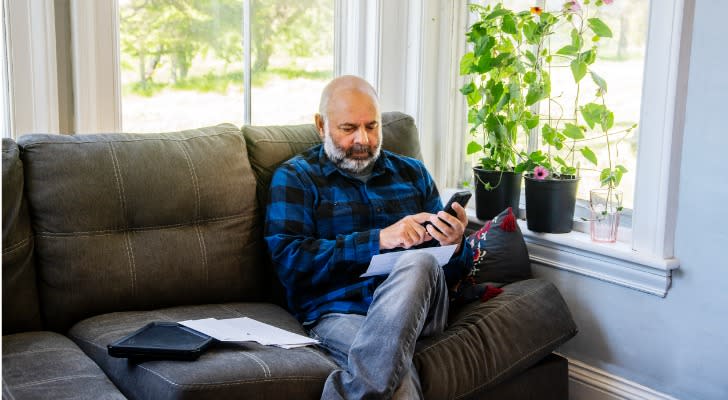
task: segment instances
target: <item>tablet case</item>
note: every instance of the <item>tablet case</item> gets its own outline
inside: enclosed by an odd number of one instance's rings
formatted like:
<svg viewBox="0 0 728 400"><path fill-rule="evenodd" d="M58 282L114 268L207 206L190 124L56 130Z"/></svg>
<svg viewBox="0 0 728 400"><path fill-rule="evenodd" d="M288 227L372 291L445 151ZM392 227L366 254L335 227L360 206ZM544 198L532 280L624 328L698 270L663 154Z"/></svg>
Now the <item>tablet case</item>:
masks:
<svg viewBox="0 0 728 400"><path fill-rule="evenodd" d="M174 360L196 360L215 339L211 337L174 322L152 322L133 333L107 346L109 356L123 358L165 359Z"/></svg>

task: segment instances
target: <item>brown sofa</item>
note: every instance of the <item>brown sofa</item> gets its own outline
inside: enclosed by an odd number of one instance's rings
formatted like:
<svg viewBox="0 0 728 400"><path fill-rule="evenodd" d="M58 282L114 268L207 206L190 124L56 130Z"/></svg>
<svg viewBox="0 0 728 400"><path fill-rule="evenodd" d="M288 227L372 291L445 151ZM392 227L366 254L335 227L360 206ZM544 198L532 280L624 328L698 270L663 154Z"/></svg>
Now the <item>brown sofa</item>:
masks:
<svg viewBox="0 0 728 400"><path fill-rule="evenodd" d="M2 343L3 398L131 399L318 399L325 379L336 366L323 352L313 346L289 350L252 344L213 346L196 361L133 361L109 357L105 346L150 322L246 316L302 334L303 328L282 306L279 283L269 265L262 235L263 212L269 179L277 164L320 141L313 125L239 128L228 124L200 129L160 134L25 135L16 142L4 138L2 149L3 338ZM577 332L565 302L552 284L535 278L507 285L503 294L484 303L473 303L452 311L449 329L441 336L420 341L415 360L427 399L502 398L566 399L567 387L566 361L550 352ZM401 113L383 114L384 148L414 157L420 157L416 128L411 118Z"/></svg>

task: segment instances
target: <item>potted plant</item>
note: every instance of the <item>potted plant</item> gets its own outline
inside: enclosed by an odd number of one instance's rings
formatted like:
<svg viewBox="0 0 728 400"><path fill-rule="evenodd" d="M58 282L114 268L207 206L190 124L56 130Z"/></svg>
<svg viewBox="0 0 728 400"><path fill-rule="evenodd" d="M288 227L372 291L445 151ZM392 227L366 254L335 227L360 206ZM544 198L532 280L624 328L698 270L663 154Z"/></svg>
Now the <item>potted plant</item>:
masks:
<svg viewBox="0 0 728 400"><path fill-rule="evenodd" d="M478 166L473 167L476 199L476 213L479 219L490 219L508 207L518 208L522 176L519 165L526 160L525 145L530 130L538 126L539 118L530 108L544 96L532 90L535 77L534 66L530 59L535 57L531 49L535 42L533 33L526 25L530 15L515 13L499 4L483 6L471 3L470 9L481 17L467 30L466 39L473 49L460 59L460 74L468 77L469 81L459 90L467 98L470 140L467 145L467 155L481 154Z"/></svg>
<svg viewBox="0 0 728 400"><path fill-rule="evenodd" d="M603 97L607 91L607 82L591 68L598 56L599 45L603 39L613 36L610 28L600 19L591 14L590 6L600 7L613 1L599 0L592 2L585 0L581 6L578 1L567 1L560 11L548 12L536 7L518 14L524 16L524 29L534 31L533 37L537 44L536 51L528 58L534 75L528 79L532 89L541 95L538 103L541 139L544 149L530 152L524 161L517 166L516 171L525 172L526 212L528 229L539 232L564 233L572 230L577 187L581 170L599 168L598 156L588 144L602 142L606 145L608 164L601 170L600 179L610 192L606 197L610 198L626 169L620 165L614 165L611 150L614 135L621 135L621 141L635 126L613 133L614 115L607 107ZM557 68L568 68L573 78L573 88L575 95L569 109L558 101L565 88L552 88L551 71ZM581 83L588 75L597 87L593 97L585 101Z"/></svg>

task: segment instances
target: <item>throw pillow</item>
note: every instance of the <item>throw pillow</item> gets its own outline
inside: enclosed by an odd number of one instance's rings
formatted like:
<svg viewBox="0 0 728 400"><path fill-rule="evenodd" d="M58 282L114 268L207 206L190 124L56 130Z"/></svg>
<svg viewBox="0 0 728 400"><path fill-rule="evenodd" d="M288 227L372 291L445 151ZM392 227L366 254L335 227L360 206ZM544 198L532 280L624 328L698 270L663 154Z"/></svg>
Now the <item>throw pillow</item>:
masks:
<svg viewBox="0 0 728 400"><path fill-rule="evenodd" d="M450 298L457 303L463 303L478 299L484 301L499 293L497 287L485 284L504 284L532 278L529 255L526 245L511 207L509 207L491 220L486 222L482 228L468 236L467 240L473 249L474 259L472 272L450 289Z"/></svg>

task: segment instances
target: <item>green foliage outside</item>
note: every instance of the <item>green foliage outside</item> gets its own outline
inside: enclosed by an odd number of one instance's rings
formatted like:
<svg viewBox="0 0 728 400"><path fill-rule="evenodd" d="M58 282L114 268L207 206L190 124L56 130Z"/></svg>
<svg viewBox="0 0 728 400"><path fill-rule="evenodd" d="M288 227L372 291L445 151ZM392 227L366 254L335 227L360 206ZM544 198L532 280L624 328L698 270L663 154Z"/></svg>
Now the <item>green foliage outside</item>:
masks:
<svg viewBox="0 0 728 400"><path fill-rule="evenodd" d="M589 0L584 0L582 9L576 2L566 2L562 10L550 13L533 6L528 10L513 11L498 3L486 6L471 5L471 10L480 14L480 19L472 25L467 33L467 41L474 47L461 59L460 73L471 78L460 90L466 97L469 110L468 117L472 138L466 149L467 154L483 154L480 163L485 170L528 172L539 166L551 171L551 179L576 175L579 169L600 169L600 183L611 188L618 186L627 168L613 163L611 149L615 141L622 141L635 125L614 132L614 114L607 108L604 98L607 91L607 81L590 68L596 60L601 40L612 37L612 31L602 20L590 14ZM572 76L576 95L573 101L573 110L569 115L566 105L560 103L561 88L552 88L552 68L568 68ZM528 136L533 129L540 129L543 149L527 153L526 149L518 146L520 135ZM582 79L591 79L598 88L589 101L581 101L586 94L580 92ZM607 162L600 164L596 154L590 146L595 143L603 143L607 150ZM613 1L596 0L591 6L600 7ZM590 167L581 166L581 161L588 163Z"/></svg>
<svg viewBox="0 0 728 400"><path fill-rule="evenodd" d="M243 41L243 0L129 0L121 5L121 43L122 65L126 70L135 71L136 79L124 87L124 91L150 96L163 89L225 92L229 85L242 85ZM333 0L251 0L251 44L253 68L252 85L260 86L273 77L290 78L326 79L331 76L331 71L310 70L293 63L297 59L333 54L332 32ZM275 55L287 59L290 65L273 67L270 60ZM195 75L191 70L204 71Z"/></svg>

